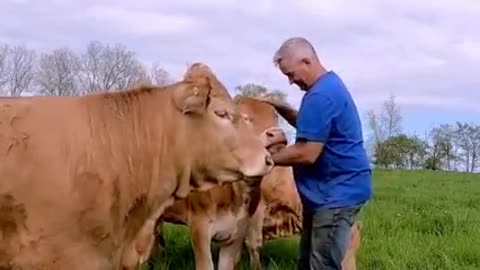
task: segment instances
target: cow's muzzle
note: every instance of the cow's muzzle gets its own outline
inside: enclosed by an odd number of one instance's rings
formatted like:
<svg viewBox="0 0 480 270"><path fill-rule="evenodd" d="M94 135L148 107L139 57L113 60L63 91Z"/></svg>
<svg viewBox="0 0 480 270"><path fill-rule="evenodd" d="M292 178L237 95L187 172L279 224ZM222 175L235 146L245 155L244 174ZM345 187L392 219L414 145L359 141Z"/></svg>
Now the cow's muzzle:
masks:
<svg viewBox="0 0 480 270"><path fill-rule="evenodd" d="M288 144L288 141L285 133L281 128L277 127L273 127L268 129L263 132L262 137L264 141L266 149L272 154L277 152Z"/></svg>

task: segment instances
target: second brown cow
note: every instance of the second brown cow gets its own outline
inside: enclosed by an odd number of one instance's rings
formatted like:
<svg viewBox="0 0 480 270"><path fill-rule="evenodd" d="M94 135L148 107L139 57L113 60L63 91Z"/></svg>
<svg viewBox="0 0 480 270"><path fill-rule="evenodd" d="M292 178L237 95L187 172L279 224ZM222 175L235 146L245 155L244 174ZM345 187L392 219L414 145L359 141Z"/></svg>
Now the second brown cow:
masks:
<svg viewBox="0 0 480 270"><path fill-rule="evenodd" d="M162 217L157 223L156 242L152 256L158 255L164 245L161 227L164 222L187 225L190 229L195 258L196 269L214 269L210 246L213 241L220 245L220 251L218 269L233 269L239 260L244 242L250 252L251 265L259 270L260 266L258 250L262 243L262 231L264 216L261 182L253 184L241 181L230 184L220 185L207 191L192 192L187 198L176 201L173 205L166 209ZM285 146L288 142L282 130L278 128L278 118L273 107L255 99L245 97L237 99L237 104L241 113L250 122L257 133L264 139L266 148L273 152L276 148Z"/></svg>

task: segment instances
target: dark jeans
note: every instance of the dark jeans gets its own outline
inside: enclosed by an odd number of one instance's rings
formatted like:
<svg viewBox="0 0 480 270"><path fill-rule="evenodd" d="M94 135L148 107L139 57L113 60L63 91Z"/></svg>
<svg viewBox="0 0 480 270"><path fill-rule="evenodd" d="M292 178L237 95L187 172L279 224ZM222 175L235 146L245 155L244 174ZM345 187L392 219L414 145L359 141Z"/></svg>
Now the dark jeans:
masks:
<svg viewBox="0 0 480 270"><path fill-rule="evenodd" d="M341 264L348 245L350 229L354 223L363 204L354 206L342 208L328 209L320 209L312 212L304 211L303 216L303 229L300 241L300 251L297 270L338 270L342 269Z"/></svg>

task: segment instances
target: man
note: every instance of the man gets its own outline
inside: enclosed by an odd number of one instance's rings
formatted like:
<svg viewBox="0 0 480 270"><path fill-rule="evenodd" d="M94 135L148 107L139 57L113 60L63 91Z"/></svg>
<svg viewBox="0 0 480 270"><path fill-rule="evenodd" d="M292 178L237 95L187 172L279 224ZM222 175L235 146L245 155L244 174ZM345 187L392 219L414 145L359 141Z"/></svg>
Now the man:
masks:
<svg viewBox="0 0 480 270"><path fill-rule="evenodd" d="M363 143L361 123L356 106L348 90L336 73L325 69L320 62L312 45L304 38L297 37L286 40L274 55L274 62L291 83L295 83L301 90L305 91L298 113L287 105L268 101L296 130L296 142L273 155L274 164L281 166L293 166L295 181L304 207L303 232L301 236L298 269L341 269L341 265L348 243L349 232L361 208L371 197L371 169Z"/></svg>

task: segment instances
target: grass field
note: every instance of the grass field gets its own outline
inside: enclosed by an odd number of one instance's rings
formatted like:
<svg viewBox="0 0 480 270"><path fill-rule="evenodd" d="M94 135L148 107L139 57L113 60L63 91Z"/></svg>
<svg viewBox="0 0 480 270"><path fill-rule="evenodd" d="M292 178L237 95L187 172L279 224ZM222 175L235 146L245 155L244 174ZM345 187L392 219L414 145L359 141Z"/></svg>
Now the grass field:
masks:
<svg viewBox="0 0 480 270"><path fill-rule="evenodd" d="M358 269L406 269L410 270L445 269L459 270L464 269L480 269L480 175L456 173L423 171L374 171L374 197L360 215L365 225L362 234L362 246L358 255ZM183 226L167 225L166 230L167 251L164 258L160 258L153 269L194 269L193 253L188 232ZM267 242L262 249L262 260L264 269L294 269L298 238L291 238ZM244 250L241 269L248 269L247 256ZM219 250L213 246L215 264Z"/></svg>

